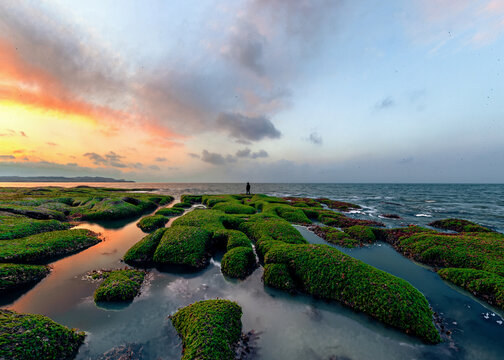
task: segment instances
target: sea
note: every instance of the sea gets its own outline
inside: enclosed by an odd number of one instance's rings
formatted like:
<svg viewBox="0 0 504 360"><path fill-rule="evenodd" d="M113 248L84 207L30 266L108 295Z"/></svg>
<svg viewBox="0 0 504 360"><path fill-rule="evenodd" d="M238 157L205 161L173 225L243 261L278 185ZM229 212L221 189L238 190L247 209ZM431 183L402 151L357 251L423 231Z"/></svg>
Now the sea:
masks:
<svg viewBox="0 0 504 360"><path fill-rule="evenodd" d="M221 298L235 300L243 309L243 331L251 334L249 359L307 359L326 360L391 359L504 359L504 312L477 299L469 293L442 280L431 268L414 262L398 253L386 243L378 243L358 249L346 249L331 245L351 256L406 280L422 292L451 334L442 344L427 345L412 337L334 302L322 301L302 294L292 295L265 287L261 281L262 267L243 281L225 278L220 271L221 254L216 254L207 268L197 273L164 272L151 268L141 295L128 305L95 305L92 295L97 284L86 277L87 271L125 267L121 259L128 249L145 235L136 225L137 219L116 222L84 223L77 226L102 233L106 241L81 252L54 262L49 276L27 291L9 295L0 295L0 306L22 312L43 314L60 323L87 332L86 342L80 349L77 359L112 359L123 351L134 351L140 360L181 359L182 344L168 317L180 308L198 300ZM453 217L470 220L499 232L504 232L504 184L274 184L252 184L252 193L262 193L274 196L322 197L359 204L362 208L348 213L351 217L383 221L388 228L412 224L427 226L431 221ZM181 194L245 193L245 183L0 183L1 187L24 186L102 186L168 194L179 198ZM310 243L328 244L304 227L295 226ZM397 214L401 219L386 219L385 214Z"/></svg>

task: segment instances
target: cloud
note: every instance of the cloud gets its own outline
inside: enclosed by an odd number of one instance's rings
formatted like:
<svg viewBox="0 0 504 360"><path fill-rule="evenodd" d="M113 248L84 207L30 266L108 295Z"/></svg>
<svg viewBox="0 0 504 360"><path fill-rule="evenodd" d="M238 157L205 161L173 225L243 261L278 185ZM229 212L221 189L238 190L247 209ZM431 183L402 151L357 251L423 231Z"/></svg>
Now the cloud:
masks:
<svg viewBox="0 0 504 360"><path fill-rule="evenodd" d="M252 158L250 159L265 158L269 156L269 154L264 150L260 150L257 152L253 152L248 148L244 148L246 149L238 150L235 157L240 158Z"/></svg>
<svg viewBox="0 0 504 360"><path fill-rule="evenodd" d="M249 148L244 148L246 149L238 150L235 157L241 158L245 158L250 157L251 151Z"/></svg>
<svg viewBox="0 0 504 360"><path fill-rule="evenodd" d="M202 161L205 162L215 165L223 165L226 163L226 159L220 154L216 153L211 153L206 150L203 150L201 158Z"/></svg>
<svg viewBox="0 0 504 360"><path fill-rule="evenodd" d="M251 154L251 158L254 159L261 158L265 158L269 156L269 154L264 150L260 150L257 152L255 152Z"/></svg>
<svg viewBox="0 0 504 360"><path fill-rule="evenodd" d="M188 153L188 154L191 158L198 159L202 156L199 155L194 153Z"/></svg>
<svg viewBox="0 0 504 360"><path fill-rule="evenodd" d="M316 132L312 132L309 136L307 140L316 145L321 145L323 141L321 135Z"/></svg>
<svg viewBox="0 0 504 360"><path fill-rule="evenodd" d="M329 36L333 36L338 20L341 1L327 0L312 2L301 0L246 0L236 6L237 17L231 21L229 33L210 34L201 40L210 44L208 48L194 51L189 62L182 53L150 60L149 65L141 69L129 59L122 59L104 45L100 39L78 25L78 21L66 20L67 14L57 13L55 5L20 1L12 2L0 2L0 51L2 55L0 67L12 85L0 85L0 97L43 108L90 117L102 125L102 131L123 126L139 126L152 137L170 147L188 136L212 132L227 136L243 144L268 139L278 139L282 133L274 124L274 115L290 106L290 100L303 69L322 47L318 46Z"/></svg>
<svg viewBox="0 0 504 360"><path fill-rule="evenodd" d="M160 170L159 166L155 165L151 165L150 164L149 169L157 171Z"/></svg>
<svg viewBox="0 0 504 360"><path fill-rule="evenodd" d="M93 152L89 152L82 155L88 158L96 165L105 166L109 166L119 168L126 168L129 166L122 162L125 157L114 152L110 150L110 152L104 155L103 156ZM139 162L135 164L130 164L130 167L139 168Z"/></svg>
<svg viewBox="0 0 504 360"><path fill-rule="evenodd" d="M386 97L375 105L375 110L382 110L390 108L394 106L395 104L394 100L390 97Z"/></svg>
<svg viewBox="0 0 504 360"><path fill-rule="evenodd" d="M167 161L167 158L163 157L157 157L156 156L155 161L159 162L163 162Z"/></svg>
<svg viewBox="0 0 504 360"><path fill-rule="evenodd" d="M11 129L5 129L4 132L0 133L0 137L17 137L15 136L27 137L27 136L24 131L15 131ZM0 95L2 95L1 86L0 87ZM1 48L0 46L0 50L1 52ZM1 61L0 64L1 66ZM1 76L1 71L0 74Z"/></svg>
<svg viewBox="0 0 504 360"><path fill-rule="evenodd" d="M222 113L217 120L217 126L224 131L228 132L229 136L242 140L257 141L267 138L274 139L281 137L281 133L267 117L249 117L236 113Z"/></svg>
<svg viewBox="0 0 504 360"><path fill-rule="evenodd" d="M0 159L3 160L8 160L15 159L15 156L11 155L0 155Z"/></svg>
<svg viewBox="0 0 504 360"><path fill-rule="evenodd" d="M55 147L53 146L57 146L59 145L53 142L46 142L47 145L51 146Z"/></svg>

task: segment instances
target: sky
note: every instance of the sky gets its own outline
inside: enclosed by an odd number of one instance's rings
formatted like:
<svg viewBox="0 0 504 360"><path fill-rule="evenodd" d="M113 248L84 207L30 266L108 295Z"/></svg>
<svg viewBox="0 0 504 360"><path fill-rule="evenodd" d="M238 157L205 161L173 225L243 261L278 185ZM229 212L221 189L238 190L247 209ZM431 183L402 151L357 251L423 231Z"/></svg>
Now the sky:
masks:
<svg viewBox="0 0 504 360"><path fill-rule="evenodd" d="M103 176L148 182L355 182L504 183L504 0L228 0L129 0L37 1L7 0L0 2L0 176Z"/></svg>

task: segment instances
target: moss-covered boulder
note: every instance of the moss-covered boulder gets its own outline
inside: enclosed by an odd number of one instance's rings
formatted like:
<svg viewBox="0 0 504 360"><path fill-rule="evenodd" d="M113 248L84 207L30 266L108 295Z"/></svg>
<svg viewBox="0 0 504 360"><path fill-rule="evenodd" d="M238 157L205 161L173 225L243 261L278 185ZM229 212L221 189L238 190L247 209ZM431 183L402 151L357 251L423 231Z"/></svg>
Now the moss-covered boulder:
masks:
<svg viewBox="0 0 504 360"><path fill-rule="evenodd" d="M159 209L155 214L156 215L161 215L167 217L173 217L182 215L184 213L184 209L182 208L161 208L163 209Z"/></svg>
<svg viewBox="0 0 504 360"><path fill-rule="evenodd" d="M171 318L172 323L182 339L183 345L183 351L182 360L189 360L198 359L201 360L235 360L235 347L240 338L242 325L241 320L242 311L240 306L234 302L227 300L207 300L205 301L200 301L178 310Z"/></svg>
<svg viewBox="0 0 504 360"><path fill-rule="evenodd" d="M208 249L211 239L212 233L204 229L192 226L173 226L164 233L160 242L154 254L153 258L156 263L162 265L177 265L184 266L189 268L198 269L204 268L207 264L210 256Z"/></svg>
<svg viewBox="0 0 504 360"><path fill-rule="evenodd" d="M486 271L463 268L446 268L438 271L438 273L442 278L451 282L459 286L472 293L476 296L486 301L490 304L504 309L504 277Z"/></svg>
<svg viewBox="0 0 504 360"><path fill-rule="evenodd" d="M95 279L105 279L96 290L94 294L94 298L95 302L130 302L139 294L146 272L132 269L121 269L123 270L102 271L93 273L91 277Z"/></svg>
<svg viewBox="0 0 504 360"><path fill-rule="evenodd" d="M0 264L0 291L5 292L30 285L38 282L50 273L50 269L48 266L40 265L12 264Z"/></svg>
<svg viewBox="0 0 504 360"><path fill-rule="evenodd" d="M185 194L181 195L181 202L194 204L198 204L202 202L202 195L194 195Z"/></svg>
<svg viewBox="0 0 504 360"><path fill-rule="evenodd" d="M362 246L362 244L359 240L352 237L348 234L338 229L332 227L322 226L310 226L309 230L313 231L316 235L331 243L344 247L352 248L355 247Z"/></svg>
<svg viewBox="0 0 504 360"><path fill-rule="evenodd" d="M286 266L291 277L296 280L297 289L323 299L336 300L351 308L365 313L388 325L398 328L405 332L418 337L428 343L440 343L440 336L433 323L433 314L425 297L409 283L405 281L344 254L336 249L326 245L291 245L285 244L275 246L268 251L265 258L265 264L281 264ZM277 270L273 276L264 277L265 284L280 287L275 279L279 277Z"/></svg>
<svg viewBox="0 0 504 360"><path fill-rule="evenodd" d="M269 264L265 264L264 269L263 275L263 279L264 283L271 287L286 291L293 291L297 288L294 280L290 274L287 265L283 264L271 263Z"/></svg>
<svg viewBox="0 0 504 360"><path fill-rule="evenodd" d="M187 202L179 202L181 203L177 203L173 205L173 208L179 208L184 209L191 208L192 206L192 204Z"/></svg>
<svg viewBox="0 0 504 360"><path fill-rule="evenodd" d="M85 334L58 324L43 315L22 314L7 310L0 310L0 358L12 360L43 360L66 359L72 359L76 354L80 345L84 342Z"/></svg>
<svg viewBox="0 0 504 360"><path fill-rule="evenodd" d="M5 213L0 213L0 240L4 240L20 238L44 232L69 229L72 225L55 220L36 220L20 215Z"/></svg>
<svg viewBox="0 0 504 360"><path fill-rule="evenodd" d="M330 208L333 209L340 211L348 211L361 208L359 205L351 203L341 201L337 201L326 198L317 198L316 201L322 204L324 204Z"/></svg>
<svg viewBox="0 0 504 360"><path fill-rule="evenodd" d="M355 225L345 229L345 233L349 235L351 237L357 240L361 243L372 243L376 241L376 237L374 233L370 227L361 225Z"/></svg>
<svg viewBox="0 0 504 360"><path fill-rule="evenodd" d="M169 220L167 217L160 215L150 215L152 216L147 216L141 219L137 224L137 225L142 231L147 232L151 232L162 227L164 227Z"/></svg>
<svg viewBox="0 0 504 360"><path fill-rule="evenodd" d="M11 240L5 240L0 242L0 262L11 263L36 263L40 264L50 260L77 252L96 244L101 241L97 234L85 229L77 229L75 230L66 230L47 232L23 238Z"/></svg>
<svg viewBox="0 0 504 360"><path fill-rule="evenodd" d="M224 275L228 276L233 278L244 279L250 274L257 268L256 255L251 247L235 247L225 253L222 259L221 264L221 270Z"/></svg>
<svg viewBox="0 0 504 360"><path fill-rule="evenodd" d="M213 209L222 211L227 214L252 214L256 213L256 209L248 205L244 205L239 203L233 202L221 202L216 204L213 208Z"/></svg>
<svg viewBox="0 0 504 360"><path fill-rule="evenodd" d="M480 225L467 220L451 218L450 219L438 220L430 223L429 225L433 227L446 230L450 230L458 232L493 232L489 229Z"/></svg>
<svg viewBox="0 0 504 360"><path fill-rule="evenodd" d="M130 265L135 266L145 266L153 264L153 257L157 247L159 244L163 235L168 228L161 228L146 236L141 240L131 247L126 253L123 258L124 262Z"/></svg>

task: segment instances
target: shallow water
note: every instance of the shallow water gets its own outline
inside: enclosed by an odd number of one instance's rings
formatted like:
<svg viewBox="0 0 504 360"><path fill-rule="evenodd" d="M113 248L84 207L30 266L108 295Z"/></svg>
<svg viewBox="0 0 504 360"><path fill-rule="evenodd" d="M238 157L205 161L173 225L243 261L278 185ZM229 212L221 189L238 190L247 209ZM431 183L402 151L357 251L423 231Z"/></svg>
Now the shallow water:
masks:
<svg viewBox="0 0 504 360"><path fill-rule="evenodd" d="M141 296L128 306L120 308L95 306L92 296L97 284L83 278L87 271L103 268L116 268L125 266L120 260L126 250L145 235L132 223L83 224L79 226L102 233L105 241L82 252L54 262L51 274L25 294L14 300L4 298L4 304L9 308L22 312L45 314L57 322L87 331L86 343L80 350L78 359L93 359L116 346L128 343L142 343L147 359L179 359L181 351L180 340L167 317L181 307L199 300L215 298L224 298L237 301L243 308L243 329L260 333L257 343L257 359L388 359L502 359L504 355L504 326L497 323L503 319L495 310L483 305L468 294L451 286L426 267L414 263L397 253L389 245L381 243L360 249L340 249L350 255L407 280L425 294L436 312L441 313L448 328L453 330L452 339L435 346L424 345L416 339L383 325L362 314L358 314L336 303L317 300L305 295L292 296L280 291L264 288L261 282L261 268L244 281L226 280L220 272L218 255L204 271L190 274L164 273L153 269ZM442 218L459 207L472 216L459 216L474 220L493 211L502 217L502 185L490 185L485 191L487 198L496 197L480 213L473 210L489 199L475 195L469 205L462 205L469 193L479 194L481 185L471 185L456 196L456 201L440 193L450 194L449 189L427 191L418 189L429 185L410 185L417 190L397 190L390 202L403 203L392 208L407 221L411 218L417 223L428 223L415 214L422 212L436 214L435 218ZM346 196L337 195L340 187L361 185L333 185L330 193L323 194L324 185L281 185L265 184L261 191L274 195L325 196L335 199L351 201L368 207L360 214L353 215L369 219L379 213L392 212L382 200L388 196L362 185L362 190L347 190ZM240 192L240 185L216 184L166 184L161 191L171 194L207 192L221 193ZM311 243L326 243L302 227L297 227ZM160 184L128 184L123 187L152 187L161 188ZM489 218L484 224L500 228L499 222ZM434 212L433 206L445 207L444 213ZM387 224L397 224L398 220L386 220ZM253 190L260 192L257 185Z"/></svg>

